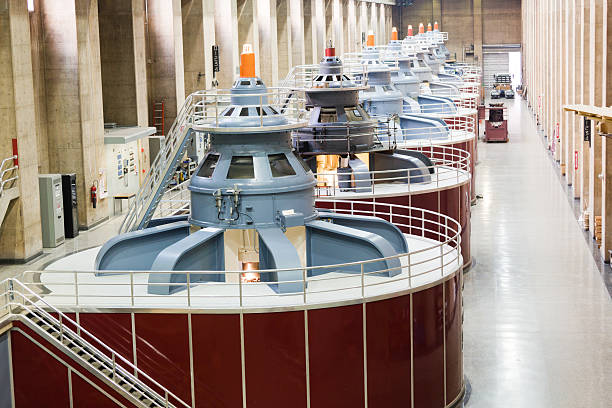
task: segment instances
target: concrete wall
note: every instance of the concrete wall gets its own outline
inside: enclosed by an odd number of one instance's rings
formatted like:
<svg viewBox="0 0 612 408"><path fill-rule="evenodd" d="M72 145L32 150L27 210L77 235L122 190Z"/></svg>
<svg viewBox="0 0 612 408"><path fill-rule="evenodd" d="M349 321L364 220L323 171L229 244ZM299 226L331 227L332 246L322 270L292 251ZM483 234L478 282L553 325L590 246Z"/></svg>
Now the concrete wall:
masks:
<svg viewBox="0 0 612 408"><path fill-rule="evenodd" d="M440 25L440 30L450 33L447 45L451 53L456 53L459 60L463 58L463 47L480 44L521 44L521 0L415 0L414 5L405 7L395 7L393 11L393 25L401 28L401 35L406 36L408 25L412 25L416 34L420 22L427 27L427 23L438 21Z"/></svg>

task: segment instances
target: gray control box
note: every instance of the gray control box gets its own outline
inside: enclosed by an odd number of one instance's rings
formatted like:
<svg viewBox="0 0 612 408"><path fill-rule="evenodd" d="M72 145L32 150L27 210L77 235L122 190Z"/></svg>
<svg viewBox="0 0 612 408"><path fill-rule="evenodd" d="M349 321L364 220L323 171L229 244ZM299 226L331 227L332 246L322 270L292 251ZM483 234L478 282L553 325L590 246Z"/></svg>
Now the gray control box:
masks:
<svg viewBox="0 0 612 408"><path fill-rule="evenodd" d="M63 242L65 238L64 231L64 218L63 203L62 182L60 174L44 174L39 176L40 204L43 247L50 248L56 247Z"/></svg>

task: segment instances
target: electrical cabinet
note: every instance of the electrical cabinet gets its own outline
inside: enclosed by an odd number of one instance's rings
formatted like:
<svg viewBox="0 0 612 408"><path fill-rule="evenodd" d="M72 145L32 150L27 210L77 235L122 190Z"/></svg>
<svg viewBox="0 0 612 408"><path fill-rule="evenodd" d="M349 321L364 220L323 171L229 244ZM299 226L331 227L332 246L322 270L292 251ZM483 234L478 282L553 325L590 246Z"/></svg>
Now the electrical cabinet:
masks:
<svg viewBox="0 0 612 408"><path fill-rule="evenodd" d="M63 203L64 215L64 228L65 238L74 238L79 235L78 224L77 190L76 181L76 174L64 174L61 176L62 184Z"/></svg>
<svg viewBox="0 0 612 408"><path fill-rule="evenodd" d="M56 247L63 242L65 238L64 231L64 215L63 204L62 179L60 174L44 174L39 176L40 204L43 247L50 248Z"/></svg>

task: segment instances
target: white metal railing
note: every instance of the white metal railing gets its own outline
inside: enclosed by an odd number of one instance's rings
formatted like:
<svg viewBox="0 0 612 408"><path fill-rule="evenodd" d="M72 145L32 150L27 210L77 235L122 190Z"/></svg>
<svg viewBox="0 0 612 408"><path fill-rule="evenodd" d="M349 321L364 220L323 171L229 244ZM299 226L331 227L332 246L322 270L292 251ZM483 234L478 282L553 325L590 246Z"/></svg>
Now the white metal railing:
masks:
<svg viewBox="0 0 612 408"><path fill-rule="evenodd" d="M16 155L3 159L0 163L0 198L4 190L12 187L19 176L18 173L18 166L13 163L19 157Z"/></svg>
<svg viewBox="0 0 612 408"><path fill-rule="evenodd" d="M108 370L111 374L104 376L111 379L115 386L121 389L121 383L125 382L129 384L141 395L152 400L158 407L191 407L173 393L100 340L72 319L37 294L27 285L16 278L9 278L0 282L0 327L14 320L20 320L31 328L40 327L50 335L45 338L60 347L71 345L78 348L82 354L73 353L89 366L90 371L99 371ZM96 361L101 365L95 366L90 360ZM153 389L155 386L161 393Z"/></svg>
<svg viewBox="0 0 612 408"><path fill-rule="evenodd" d="M188 179L166 191L159 203L157 207L153 218L158 218L184 214L188 214L190 211L190 193L188 189L191 180Z"/></svg>
<svg viewBox="0 0 612 408"><path fill-rule="evenodd" d="M366 215L384 218L421 243L417 248L409 248L409 252L383 258L329 265L267 270L259 270L261 282L244 283L241 278L243 271L114 271L111 279L100 277L94 278L93 271L68 271L64 270L26 271L20 277L23 283L34 290L46 289L44 296L45 303L70 307L72 311L81 307L119 307L188 308L233 310L239 308L280 306L297 306L363 298L401 290L416 288L440 279L462 267L461 250L461 227L457 221L445 215L424 209L384 203L338 200L331 200L319 203L325 210L343 214ZM281 284L301 283L302 289L291 293L276 293L267 286L275 281L274 276L280 276L287 271L298 272L301 278L291 280L279 279ZM182 274L186 276L186 283L150 283L146 280L150 274ZM152 295L147 292L147 288L155 285L178 287L185 289L168 296ZM193 276L215 275L224 274L225 282L197 282ZM385 268L383 261L398 260L400 266ZM395 276L385 277L379 275L394 271L401 272ZM328 274L327 272L349 270L353 273ZM409 245L414 245L416 241L409 241Z"/></svg>
<svg viewBox="0 0 612 408"><path fill-rule="evenodd" d="M377 171L353 171L351 179L346 181L339 179L339 174L335 171L315 173L317 183L315 192L317 197L337 196L342 193L375 194L379 192L389 192L389 185L397 188L393 190L394 194L408 193L421 189L424 184L438 187L469 180L470 174L470 154L464 150L449 146L430 146L411 148L406 150L422 153L429 157L433 165L416 169L400 169ZM424 177L422 170L430 177Z"/></svg>

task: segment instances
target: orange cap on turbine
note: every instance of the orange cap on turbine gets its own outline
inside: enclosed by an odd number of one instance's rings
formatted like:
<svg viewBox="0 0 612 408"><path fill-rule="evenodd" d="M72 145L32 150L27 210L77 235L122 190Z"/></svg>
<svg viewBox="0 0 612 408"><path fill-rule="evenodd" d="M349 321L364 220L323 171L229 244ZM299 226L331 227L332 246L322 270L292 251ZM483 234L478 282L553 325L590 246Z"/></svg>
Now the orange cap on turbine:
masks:
<svg viewBox="0 0 612 408"><path fill-rule="evenodd" d="M439 30L439 26L437 21L435 21L434 24L434 30L437 30L435 31Z"/></svg>
<svg viewBox="0 0 612 408"><path fill-rule="evenodd" d="M366 45L369 46L375 46L375 41L374 34L372 30L369 30L367 37L367 41Z"/></svg>
<svg viewBox="0 0 612 408"><path fill-rule="evenodd" d="M413 36L413 29L412 25L409 25L408 28L408 36Z"/></svg>
<svg viewBox="0 0 612 408"><path fill-rule="evenodd" d="M391 38L392 42L394 40L398 40L398 34L397 29L396 27L392 27Z"/></svg>
<svg viewBox="0 0 612 408"><path fill-rule="evenodd" d="M424 34L424 32L425 32L423 23L420 23L419 26L419 34Z"/></svg>
<svg viewBox="0 0 612 408"><path fill-rule="evenodd" d="M431 23L428 23L427 31L430 32L432 31L432 27Z"/></svg>
<svg viewBox="0 0 612 408"><path fill-rule="evenodd" d="M252 44L243 44L243 50L240 57L240 78L251 78L255 77L255 55L252 48Z"/></svg>

